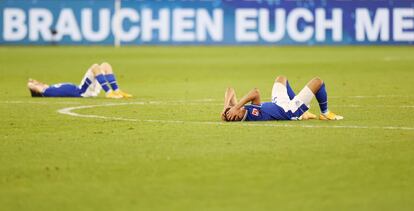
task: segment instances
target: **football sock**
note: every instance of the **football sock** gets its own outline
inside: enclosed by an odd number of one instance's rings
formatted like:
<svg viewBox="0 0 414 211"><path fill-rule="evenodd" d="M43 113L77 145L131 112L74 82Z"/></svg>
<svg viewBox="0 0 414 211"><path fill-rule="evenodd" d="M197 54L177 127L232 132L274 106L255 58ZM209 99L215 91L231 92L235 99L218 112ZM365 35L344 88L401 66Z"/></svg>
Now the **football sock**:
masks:
<svg viewBox="0 0 414 211"><path fill-rule="evenodd" d="M118 90L118 87L114 74L109 74L105 75L106 79L111 87L114 91Z"/></svg>
<svg viewBox="0 0 414 211"><path fill-rule="evenodd" d="M293 90L290 86L289 82L287 80L286 82L286 86L288 95L291 101L295 96L295 94Z"/></svg>
<svg viewBox="0 0 414 211"><path fill-rule="evenodd" d="M86 79L82 85L81 84L81 89L80 89L81 91L79 92L84 93L85 93L88 88L92 82L89 78L86 78Z"/></svg>
<svg viewBox="0 0 414 211"><path fill-rule="evenodd" d="M102 74L98 74L100 75L96 75L96 78L99 83L104 91L106 92L110 91L110 87L108 86L108 82L106 80L104 75Z"/></svg>
<svg viewBox="0 0 414 211"><path fill-rule="evenodd" d="M317 100L319 104L320 109L323 114L325 114L329 111L328 110L327 93L326 90L324 82L318 91L315 95Z"/></svg>

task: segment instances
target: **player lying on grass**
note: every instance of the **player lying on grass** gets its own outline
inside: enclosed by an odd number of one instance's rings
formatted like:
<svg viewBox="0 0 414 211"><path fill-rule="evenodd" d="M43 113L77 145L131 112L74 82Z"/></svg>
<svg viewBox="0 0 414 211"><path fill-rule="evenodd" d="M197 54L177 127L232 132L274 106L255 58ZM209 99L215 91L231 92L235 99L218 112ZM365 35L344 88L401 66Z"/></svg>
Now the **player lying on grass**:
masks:
<svg viewBox="0 0 414 211"><path fill-rule="evenodd" d="M71 83L63 83L52 85L48 85L33 79L29 79L27 85L31 93L32 97L96 97L100 92L102 88L105 92L107 98L129 98L133 96L120 90L116 81L111 65L108 63L102 63L101 65L93 64L87 71L84 77L79 86Z"/></svg>
<svg viewBox="0 0 414 211"><path fill-rule="evenodd" d="M276 79L272 89L272 102L266 102L262 103L259 90L255 89L252 90L238 102L233 88L227 88L225 95L224 109L220 117L225 121L256 121L279 120L289 120L314 119L317 117L306 110L309 110L310 103L314 95L316 96L321 111L320 120L340 120L344 118L328 110L327 94L324 82L320 78L315 78L308 82L306 86L296 95L290 86L286 77L282 76L276 77ZM251 102L251 105L245 105L250 102Z"/></svg>

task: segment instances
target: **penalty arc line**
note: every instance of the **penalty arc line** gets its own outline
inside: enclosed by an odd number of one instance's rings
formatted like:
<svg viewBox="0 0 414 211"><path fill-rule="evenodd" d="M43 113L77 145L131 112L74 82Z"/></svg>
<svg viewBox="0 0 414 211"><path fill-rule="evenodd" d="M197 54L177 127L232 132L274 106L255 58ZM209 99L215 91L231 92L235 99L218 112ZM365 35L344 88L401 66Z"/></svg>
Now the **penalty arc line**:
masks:
<svg viewBox="0 0 414 211"><path fill-rule="evenodd" d="M369 126L347 125L304 125L282 124L272 124L266 123L260 124L241 122L235 123L223 122L195 121L173 120L161 120L139 119L134 119L118 117L110 117L97 115L85 114L81 114L74 112L76 110L87 109L99 107L106 107L128 105L144 105L149 103L143 102L133 102L129 103L113 103L93 105L89 105L70 107L63 108L56 111L61 114L75 117L86 118L92 118L99 119L120 121L139 122L161 123L174 124L188 124L211 125L236 126L259 127L278 127L301 128L315 128L348 129L365 129L400 130L414 130L414 127L381 126Z"/></svg>

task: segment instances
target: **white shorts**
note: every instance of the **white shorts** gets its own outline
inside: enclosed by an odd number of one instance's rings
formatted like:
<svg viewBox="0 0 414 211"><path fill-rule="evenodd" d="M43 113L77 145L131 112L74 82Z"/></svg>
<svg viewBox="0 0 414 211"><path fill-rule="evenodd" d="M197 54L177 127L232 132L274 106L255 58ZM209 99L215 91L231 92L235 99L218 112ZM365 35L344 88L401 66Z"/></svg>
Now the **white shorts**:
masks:
<svg viewBox="0 0 414 211"><path fill-rule="evenodd" d="M98 96L102 88L101 87L99 83L96 79L91 69L88 69L88 70L85 74L79 86L79 89L81 89L81 87L85 82L86 81L90 82L90 84L87 90L83 93L81 93L81 96L84 97L94 97Z"/></svg>
<svg viewBox="0 0 414 211"><path fill-rule="evenodd" d="M296 113L297 110L303 105L305 105L308 109L310 105L310 103L314 95L312 91L306 86L291 100L290 99L287 90L286 86L278 82L277 82L273 85L272 92L272 102L282 108L285 112L289 112Z"/></svg>

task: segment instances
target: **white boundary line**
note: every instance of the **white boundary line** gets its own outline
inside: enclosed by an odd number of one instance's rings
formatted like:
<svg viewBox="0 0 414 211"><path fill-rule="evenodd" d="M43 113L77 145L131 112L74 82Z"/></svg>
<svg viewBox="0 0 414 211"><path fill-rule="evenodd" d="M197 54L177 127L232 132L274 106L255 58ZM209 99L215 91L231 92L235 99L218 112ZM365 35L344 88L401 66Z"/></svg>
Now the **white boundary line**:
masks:
<svg viewBox="0 0 414 211"><path fill-rule="evenodd" d="M186 123L193 124L216 125L223 125L228 126L232 125L237 126L271 127L312 128L334 128L357 129L376 129L399 130L414 130L414 127L379 126L368 126L346 125L308 125L286 124L277 123L279 124L259 123L236 123L214 122L191 121L175 120L153 120L131 119L119 117L109 117L96 115L80 114L72 111L78 110L99 107L113 106L132 105L172 105L176 104L197 105L208 103L210 103L205 105L223 105L214 103L220 100L212 99L201 99L199 100L180 100L158 101L148 101L117 103L108 103L93 105L86 105L63 108L58 110L58 113L71 116L85 118L91 118L122 121L139 122L171 123L176 124L182 124ZM59 102L30 101L0 101L0 103L9 104L40 104L44 105L51 104L65 104L69 105L82 104L78 102L63 101ZM414 108L414 105L397 106L379 105L371 105L370 107L387 107L394 108L392 107L407 108ZM367 107L360 105L333 105L333 107ZM354 96L353 97L359 98L362 96ZM374 96L363 96L366 97L376 97Z"/></svg>
<svg viewBox="0 0 414 211"><path fill-rule="evenodd" d="M354 96L328 96L328 98L354 98L358 99L371 98L413 98L414 96L406 95L379 95L365 96L361 96L358 95Z"/></svg>
<svg viewBox="0 0 414 211"><path fill-rule="evenodd" d="M202 99L200 100L194 100L188 101L184 100L158 101L131 101L128 103L134 104L138 104L142 103L152 105L179 105L183 104L188 105L207 105L222 106L222 103L215 103L223 100L207 99ZM48 105L53 104L57 105L61 104L66 105L77 105L84 104L80 102L60 101L55 102L41 101L0 101L0 104L31 104ZM344 105L334 104L330 104L330 107L334 107L355 108L404 108L408 109L410 108L414 108L414 105L400 105L402 106L394 105L360 105L354 104Z"/></svg>
<svg viewBox="0 0 414 211"><path fill-rule="evenodd" d="M214 104L214 102L218 102L220 100L208 99L202 99L198 100L177 100L155 101L150 101L152 100L144 101L134 101L126 100L127 104L140 104L142 103L150 105L178 105L176 104L183 105L181 104L190 105L201 105L207 103L209 104L207 105L223 105L222 103L220 104L216 103ZM53 104L57 105L64 104L72 105L81 104L86 104L79 101L0 101L0 104L33 104L48 105ZM87 103L91 103L93 101L83 101ZM110 103L103 103L102 105L108 104L112 104ZM82 98L78 98L76 99L80 99Z"/></svg>
<svg viewBox="0 0 414 211"><path fill-rule="evenodd" d="M1 104L55 104L82 104L82 103L74 101L56 101L52 102L48 101L40 101L42 99L39 99L39 101L34 100L30 100L26 101L17 100L13 101L13 100L0 101ZM154 101L147 101L145 102L157 104L178 103L193 104L194 104L198 102L220 102L223 100L221 99L202 99L200 100L176 100ZM371 96L329 96L329 98L337 99L338 98L353 98L357 99L374 98L414 98L414 96L406 95L373 95ZM370 107L390 107L409 108L413 108L414 106L414 105L397 106L381 105L370 105ZM333 105L336 107L364 107L364 105Z"/></svg>
<svg viewBox="0 0 414 211"><path fill-rule="evenodd" d="M414 108L414 105L404 105L400 106L388 105L352 105L354 104L346 105L340 105L336 104L332 105L331 104L328 106L337 107L343 107L348 108L346 107L353 108Z"/></svg>
<svg viewBox="0 0 414 211"><path fill-rule="evenodd" d="M130 103L113 103L93 105L89 105L70 107L59 109L57 112L61 114L77 117L86 118L91 118L100 119L121 121L138 122L166 123L177 124L188 124L211 125L239 126L264 127L279 127L302 128L326 128L349 129L365 129L398 130L407 130L412 131L414 128L412 127L406 127L384 126L369 126L347 125L308 125L288 124L284 124L280 123L276 124L263 123L245 123L247 122L239 123L211 122L194 121L172 120L157 120L133 119L118 117L109 117L97 115L81 114L74 112L76 110L87 109L99 107L106 107L128 105L144 105L150 103L142 102L132 102Z"/></svg>
<svg viewBox="0 0 414 211"><path fill-rule="evenodd" d="M56 104L69 104L67 105L74 104L83 104L79 102L61 101L54 102L42 101L0 101L1 104L39 104L43 105Z"/></svg>

